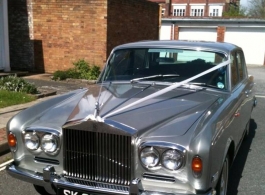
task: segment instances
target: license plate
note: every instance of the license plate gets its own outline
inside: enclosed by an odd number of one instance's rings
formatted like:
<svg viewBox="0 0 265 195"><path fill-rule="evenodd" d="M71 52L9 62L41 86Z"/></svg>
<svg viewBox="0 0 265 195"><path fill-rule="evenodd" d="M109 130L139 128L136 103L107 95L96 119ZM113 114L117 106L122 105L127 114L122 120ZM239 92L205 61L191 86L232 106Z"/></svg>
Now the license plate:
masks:
<svg viewBox="0 0 265 195"><path fill-rule="evenodd" d="M104 195L102 194L91 192L85 192L81 190L75 189L67 189L60 187L57 189L57 195Z"/></svg>

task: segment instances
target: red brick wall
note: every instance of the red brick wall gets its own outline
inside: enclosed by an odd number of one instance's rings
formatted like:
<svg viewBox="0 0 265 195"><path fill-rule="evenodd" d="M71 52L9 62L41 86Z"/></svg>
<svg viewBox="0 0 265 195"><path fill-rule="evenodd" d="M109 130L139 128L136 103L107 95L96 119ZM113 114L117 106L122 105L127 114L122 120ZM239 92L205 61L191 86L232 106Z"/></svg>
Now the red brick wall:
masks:
<svg viewBox="0 0 265 195"><path fill-rule="evenodd" d="M92 64L102 66L106 58L106 27L107 23L106 19L107 13L107 4L106 0L95 0L91 1L83 0L76 0L72 1L66 0L55 1L45 0L34 0L33 9L34 39L40 41L39 43L42 47L35 48L35 54L40 56L35 62L35 67L37 71L52 72L59 70L64 70L73 66L71 63L80 59L84 59L88 61ZM43 67L38 66L38 60L40 60L43 56Z"/></svg>
<svg viewBox="0 0 265 195"><path fill-rule="evenodd" d="M179 27L176 25L174 25L174 40L179 40Z"/></svg>
<svg viewBox="0 0 265 195"><path fill-rule="evenodd" d="M71 64L79 59L84 59L93 64L103 67L107 57L114 46L124 43L146 39L158 39L159 33L160 10L158 4L144 0L82 0L8 0L10 48L11 69L22 69L32 71L52 73L57 70L65 70L74 66Z"/></svg>
<svg viewBox="0 0 265 195"><path fill-rule="evenodd" d="M136 41L143 40L152 40L150 39L157 40L159 37L159 16L160 12L159 9L159 5L156 3L149 2L145 0L118 0L120 1L114 0L108 0L108 10L107 45L107 53L109 54L114 47L120 44Z"/></svg>
<svg viewBox="0 0 265 195"><path fill-rule="evenodd" d="M217 40L215 41L220 42L224 42L225 35L226 29L226 27L224 26L218 26L217 29Z"/></svg>

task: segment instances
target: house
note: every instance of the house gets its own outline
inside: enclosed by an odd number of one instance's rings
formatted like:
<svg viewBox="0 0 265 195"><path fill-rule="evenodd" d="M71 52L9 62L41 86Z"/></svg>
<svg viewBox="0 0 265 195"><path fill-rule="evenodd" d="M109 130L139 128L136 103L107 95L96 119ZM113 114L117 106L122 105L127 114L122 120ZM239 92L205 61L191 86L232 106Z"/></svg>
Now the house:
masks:
<svg viewBox="0 0 265 195"><path fill-rule="evenodd" d="M185 40L198 41L200 40L209 41L228 42L236 45L242 48L244 52L247 65L265 66L265 44L260 44L265 42L265 19L243 18L199 18L162 18L161 25L160 40Z"/></svg>
<svg viewBox="0 0 265 195"><path fill-rule="evenodd" d="M123 43L149 39L159 39L160 11L160 6L156 3L151 2L144 0L95 0L91 1L87 0L62 0L58 1L44 0L8 0L8 17L9 33L10 64L11 70L15 69L51 73L57 70L63 70L74 67L72 63L80 59L85 59L91 64L97 65L103 67L113 47ZM0 0L2 2L7 0Z"/></svg>
<svg viewBox="0 0 265 195"><path fill-rule="evenodd" d="M150 0L148 1L159 3L162 7L162 13L161 11L162 16L167 17L221 17L224 11L228 11L230 5L231 6L238 6L239 1L235 0Z"/></svg>
<svg viewBox="0 0 265 195"><path fill-rule="evenodd" d="M10 67L9 52L9 46L8 29L8 24L7 5L7 0L0 0L0 71L10 71Z"/></svg>

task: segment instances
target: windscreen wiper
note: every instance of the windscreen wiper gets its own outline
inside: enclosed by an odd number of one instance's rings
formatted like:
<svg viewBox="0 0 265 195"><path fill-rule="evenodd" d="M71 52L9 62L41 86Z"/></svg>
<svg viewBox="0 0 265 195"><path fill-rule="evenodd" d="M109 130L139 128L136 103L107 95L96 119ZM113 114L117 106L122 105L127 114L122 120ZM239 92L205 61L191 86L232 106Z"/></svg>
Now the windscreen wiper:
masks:
<svg viewBox="0 0 265 195"><path fill-rule="evenodd" d="M193 85L202 86L214 88L219 88L216 86L205 83L191 82L190 82L186 84L191 85Z"/></svg>
<svg viewBox="0 0 265 195"><path fill-rule="evenodd" d="M146 80L154 78L158 78L169 77L179 77L179 75L177 74L168 74L164 75L160 74L159 75L155 75L144 77L136 78L129 81L132 83L133 83L137 82L141 80Z"/></svg>

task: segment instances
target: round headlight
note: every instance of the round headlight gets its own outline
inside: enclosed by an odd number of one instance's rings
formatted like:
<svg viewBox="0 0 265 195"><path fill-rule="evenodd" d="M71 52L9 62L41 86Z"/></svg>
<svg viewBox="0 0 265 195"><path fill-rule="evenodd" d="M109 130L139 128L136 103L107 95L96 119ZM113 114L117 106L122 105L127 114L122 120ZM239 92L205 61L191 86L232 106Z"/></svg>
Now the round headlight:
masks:
<svg viewBox="0 0 265 195"><path fill-rule="evenodd" d="M154 167L159 163L159 153L152 147L147 147L145 148L141 151L140 156L141 161L145 166L149 168Z"/></svg>
<svg viewBox="0 0 265 195"><path fill-rule="evenodd" d="M181 154L176 150L168 150L164 152L162 156L162 165L166 168L170 170L176 170L180 168L182 166L183 162L183 158Z"/></svg>
<svg viewBox="0 0 265 195"><path fill-rule="evenodd" d="M43 150L48 153L52 153L56 151L58 146L57 137L55 135L49 134L47 134L43 136L41 142L41 146L42 150Z"/></svg>
<svg viewBox="0 0 265 195"><path fill-rule="evenodd" d="M30 150L35 150L39 148L39 141L40 143L39 137L35 134L37 133L31 132L27 133L26 133L24 137L25 142L25 146Z"/></svg>

